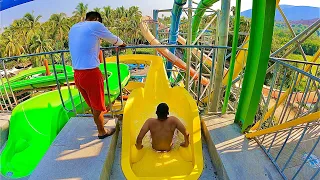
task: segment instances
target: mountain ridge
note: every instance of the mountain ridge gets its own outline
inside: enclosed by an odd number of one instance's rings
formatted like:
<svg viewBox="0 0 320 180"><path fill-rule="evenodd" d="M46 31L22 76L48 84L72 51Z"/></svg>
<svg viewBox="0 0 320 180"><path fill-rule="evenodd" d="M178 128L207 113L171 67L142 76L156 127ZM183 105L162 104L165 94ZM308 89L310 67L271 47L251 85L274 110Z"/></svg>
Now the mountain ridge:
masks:
<svg viewBox="0 0 320 180"><path fill-rule="evenodd" d="M284 5L280 5L281 8L289 21L295 21L308 20L319 19L320 17L320 7L304 6L300 6ZM252 16L252 9L251 9L241 12L241 15L246 17L251 18ZM281 15L277 9L276 11L275 20L278 21L283 21L283 19Z"/></svg>

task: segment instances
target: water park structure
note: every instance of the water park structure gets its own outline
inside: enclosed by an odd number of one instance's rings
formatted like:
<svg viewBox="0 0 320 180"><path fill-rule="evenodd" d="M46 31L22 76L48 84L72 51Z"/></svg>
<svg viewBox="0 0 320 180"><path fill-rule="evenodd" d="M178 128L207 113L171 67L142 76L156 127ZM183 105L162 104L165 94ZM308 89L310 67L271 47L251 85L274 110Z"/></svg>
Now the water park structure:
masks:
<svg viewBox="0 0 320 180"><path fill-rule="evenodd" d="M188 0L174 0L172 9L153 9L153 17L142 16L139 26L142 34L149 44L123 47L102 47L100 57L100 70L104 76L106 104L110 110L104 117L114 122L117 130L113 136L104 140L97 140L89 107L75 86L73 68L67 63L66 56L70 51L66 50L0 58L2 68L5 73L1 78L0 93L0 108L2 116L7 118L1 126L1 141L0 168L1 178L8 179L147 179L301 179L318 179L320 175L320 125L320 94L320 48L313 56L311 60L307 60L301 45L312 34L320 28L320 18L303 31L296 35L279 4L280 0L253 0L251 26L250 32L239 32L240 20L241 0L236 1L233 32L229 32L230 0L221 0L221 8L217 10L210 8L220 0L202 0L198 3ZM135 140L142 126L147 119L155 116L156 106L162 102L168 103L171 114L181 119L190 134L190 145L185 148L179 146L183 138L181 132L177 136L171 151L159 153L152 149L150 142L150 135L143 140L144 149L138 150L135 145ZM292 33L293 38L278 50L271 52L275 13L277 8ZM9 78L6 63L17 59L33 57L47 59L43 66L35 67L21 71ZM1 11L32 0L4 1L0 5ZM135 50L137 49L153 49L155 54L122 54L121 50ZM295 50L300 50L305 62L285 58ZM171 25L161 23L158 15L162 13L171 13ZM204 29L200 29L200 23L206 13L210 18ZM188 25L188 33L180 33L179 28L184 23ZM228 36L233 35L232 47L227 46ZM135 73L134 69L143 69L143 75ZM187 14L186 22L182 22L183 12ZM243 36L244 42L238 43L239 36ZM207 31L215 25L216 32ZM298 91L297 86L303 86L303 91Z"/></svg>

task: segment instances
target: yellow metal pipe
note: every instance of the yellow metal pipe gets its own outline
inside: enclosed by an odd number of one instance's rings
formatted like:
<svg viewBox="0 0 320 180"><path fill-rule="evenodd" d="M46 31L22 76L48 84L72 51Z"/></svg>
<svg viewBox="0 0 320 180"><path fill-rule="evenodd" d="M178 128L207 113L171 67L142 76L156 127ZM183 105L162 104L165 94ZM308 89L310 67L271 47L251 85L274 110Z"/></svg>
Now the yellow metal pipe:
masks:
<svg viewBox="0 0 320 180"><path fill-rule="evenodd" d="M254 138L254 137L263 135L268 134L281 130L297 126L298 125L314 121L318 120L320 117L320 111L313 113L300 118L298 118L294 120L278 125L274 126L270 128L265 129L250 133L246 134L246 137L249 138Z"/></svg>

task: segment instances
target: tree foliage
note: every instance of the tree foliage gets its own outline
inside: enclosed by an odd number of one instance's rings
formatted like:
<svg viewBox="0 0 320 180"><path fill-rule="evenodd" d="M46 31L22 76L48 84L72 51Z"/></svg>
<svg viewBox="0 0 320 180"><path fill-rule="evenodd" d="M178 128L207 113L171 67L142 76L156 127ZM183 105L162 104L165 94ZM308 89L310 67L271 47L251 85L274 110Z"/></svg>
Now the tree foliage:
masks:
<svg viewBox="0 0 320 180"><path fill-rule="evenodd" d="M87 4L79 3L75 9L72 16L68 17L65 13L52 14L46 22L40 22L42 16L36 16L32 13L27 13L20 19L15 20L10 26L4 28L2 33L0 35L0 56L4 57L15 56L26 54L45 52L56 50L68 49L68 32L73 25L79 22L84 21L86 13L89 11ZM93 11L97 11L101 13L104 25L108 27L110 31L119 36L126 42L129 44L133 44L137 43L143 39L140 32L139 23L142 14L138 7L134 6L127 9L123 7L113 9L109 6L105 7L99 8L94 8ZM35 65L39 65L41 58L33 58L23 60L31 62ZM103 41L102 46L110 45Z"/></svg>

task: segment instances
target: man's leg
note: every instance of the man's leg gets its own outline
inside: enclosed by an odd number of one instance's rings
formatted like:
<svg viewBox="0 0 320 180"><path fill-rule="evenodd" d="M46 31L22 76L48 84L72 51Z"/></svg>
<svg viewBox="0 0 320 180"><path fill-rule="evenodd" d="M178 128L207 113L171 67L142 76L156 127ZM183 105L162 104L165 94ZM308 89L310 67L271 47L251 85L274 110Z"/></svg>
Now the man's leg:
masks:
<svg viewBox="0 0 320 180"><path fill-rule="evenodd" d="M94 121L97 127L98 131L98 136L103 136L107 134L107 133L104 127L104 119L103 112L101 111L96 110L92 109L92 112L94 117ZM107 131L110 132L112 131Z"/></svg>
<svg viewBox="0 0 320 180"><path fill-rule="evenodd" d="M104 91L104 82L103 77L99 69L95 69L87 72L90 74L87 74L82 80L84 90L85 89L88 96L90 103L91 110L94 117L94 121L97 127L98 133L98 139L102 139L113 134L115 132L115 128L105 129L104 126L104 112L107 110L105 106Z"/></svg>

